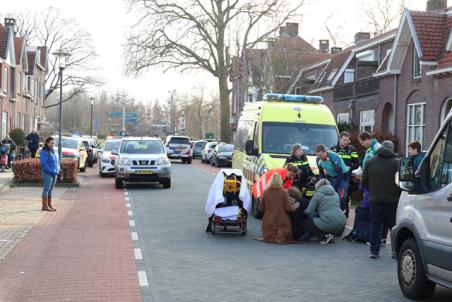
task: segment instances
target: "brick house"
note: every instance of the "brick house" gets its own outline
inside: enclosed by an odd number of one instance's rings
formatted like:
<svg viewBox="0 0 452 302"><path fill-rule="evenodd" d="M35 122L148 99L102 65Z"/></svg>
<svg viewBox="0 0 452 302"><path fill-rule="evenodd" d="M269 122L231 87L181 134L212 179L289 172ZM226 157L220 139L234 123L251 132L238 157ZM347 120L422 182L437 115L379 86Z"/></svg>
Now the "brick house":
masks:
<svg viewBox="0 0 452 302"><path fill-rule="evenodd" d="M26 133L30 132L32 128L38 128L40 122L44 116L43 102L44 96L45 79L47 64L47 50L43 47L33 48L27 47L25 39L16 35L15 28L15 20L7 17L4 22L4 26L0 24L0 115L0 134L2 138L13 128L22 128Z"/></svg>
<svg viewBox="0 0 452 302"><path fill-rule="evenodd" d="M399 139L398 150L402 153L410 141L419 140L426 149L432 141L441 122L452 107L452 64L452 11L447 9L447 1L428 1L428 11L422 12L405 10L398 28L370 39L370 34L358 33L355 37L355 44L337 53L331 58L301 69L297 77L287 91L289 93L319 94L324 97L326 105L330 107L339 122L353 123L359 130L388 132L396 135Z"/></svg>
<svg viewBox="0 0 452 302"><path fill-rule="evenodd" d="M320 50L315 48L303 39L298 36L298 23L289 23L281 27L277 38L267 42L267 48L263 49L246 49L242 50L241 55L232 58L232 66L230 74L230 81L232 82L231 105L231 113L230 124L233 131L235 130L240 114L245 102L253 102L262 100L262 96L268 92L284 92L293 81L297 75L300 66L307 66L318 60L330 57L329 50L329 46L320 40Z"/></svg>

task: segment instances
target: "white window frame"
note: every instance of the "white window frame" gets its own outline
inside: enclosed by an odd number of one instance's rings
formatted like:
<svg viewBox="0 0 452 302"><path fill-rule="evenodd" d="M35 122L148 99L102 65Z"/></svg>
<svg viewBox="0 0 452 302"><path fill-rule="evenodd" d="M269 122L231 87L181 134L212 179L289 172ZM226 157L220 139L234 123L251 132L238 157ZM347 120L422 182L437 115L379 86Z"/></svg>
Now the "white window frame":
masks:
<svg viewBox="0 0 452 302"><path fill-rule="evenodd" d="M353 83L354 81L355 74L355 70L353 69L346 69L344 73L344 84L349 83ZM351 79L350 77L351 75Z"/></svg>
<svg viewBox="0 0 452 302"><path fill-rule="evenodd" d="M420 127L420 139L418 140L421 144L421 146L424 146L424 142L425 120L425 107L426 103L425 102L422 102L418 103L412 103L407 105L406 118L407 123L406 128L406 145L415 140L414 135L414 131L416 127ZM411 122L410 119L410 110L411 108L415 108L417 106L422 106L422 111L421 124L418 125L413 123L414 119L414 115L412 115L413 120Z"/></svg>
<svg viewBox="0 0 452 302"><path fill-rule="evenodd" d="M337 116L337 121L338 125L340 123L344 123L349 124L350 122L350 115L347 111L347 113L338 113Z"/></svg>
<svg viewBox="0 0 452 302"><path fill-rule="evenodd" d="M360 111L360 132L367 131L371 133L372 133L374 129L375 119L375 110L362 110L364 111ZM366 130L366 127L370 127L370 131ZM364 120L367 119L370 118L369 120Z"/></svg>
<svg viewBox="0 0 452 302"><path fill-rule="evenodd" d="M2 89L4 93L7 93L8 91L8 68L6 67L4 67L2 71Z"/></svg>
<svg viewBox="0 0 452 302"><path fill-rule="evenodd" d="M421 65L420 63L421 61L418 55L415 47L413 47L413 66L412 64L413 72L413 78L416 79L421 78L422 74ZM416 75L416 70L419 70L419 75ZM418 67L418 68L415 67L419 66Z"/></svg>

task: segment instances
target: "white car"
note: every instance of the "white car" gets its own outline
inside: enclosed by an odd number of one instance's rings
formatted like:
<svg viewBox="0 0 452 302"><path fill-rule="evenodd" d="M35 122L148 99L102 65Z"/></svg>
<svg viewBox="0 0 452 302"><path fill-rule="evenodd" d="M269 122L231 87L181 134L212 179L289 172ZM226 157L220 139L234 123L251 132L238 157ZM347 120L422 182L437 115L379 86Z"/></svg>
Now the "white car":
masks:
<svg viewBox="0 0 452 302"><path fill-rule="evenodd" d="M217 142L208 142L204 147L201 153L201 159L202 163L206 163L210 164L211 163L212 153L217 145L219 143Z"/></svg>
<svg viewBox="0 0 452 302"><path fill-rule="evenodd" d="M105 143L104 147L101 153L99 167L99 174L102 178L108 175L115 175L115 165L117 157L117 155L114 155L110 152L114 151L118 151L121 143L121 139L107 139Z"/></svg>

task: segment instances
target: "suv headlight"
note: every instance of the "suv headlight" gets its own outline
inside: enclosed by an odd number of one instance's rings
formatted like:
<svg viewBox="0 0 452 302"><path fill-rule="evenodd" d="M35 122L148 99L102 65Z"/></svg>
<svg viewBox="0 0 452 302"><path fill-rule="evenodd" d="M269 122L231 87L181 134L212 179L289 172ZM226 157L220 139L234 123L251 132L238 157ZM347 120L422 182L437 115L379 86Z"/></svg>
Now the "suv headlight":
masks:
<svg viewBox="0 0 452 302"><path fill-rule="evenodd" d="M162 157L158 159L156 163L158 165L168 165L170 164L170 160L169 162L168 158L164 157Z"/></svg>
<svg viewBox="0 0 452 302"><path fill-rule="evenodd" d="M130 163L130 162L129 158L125 157L124 158L120 158L119 163L119 165L129 165Z"/></svg>

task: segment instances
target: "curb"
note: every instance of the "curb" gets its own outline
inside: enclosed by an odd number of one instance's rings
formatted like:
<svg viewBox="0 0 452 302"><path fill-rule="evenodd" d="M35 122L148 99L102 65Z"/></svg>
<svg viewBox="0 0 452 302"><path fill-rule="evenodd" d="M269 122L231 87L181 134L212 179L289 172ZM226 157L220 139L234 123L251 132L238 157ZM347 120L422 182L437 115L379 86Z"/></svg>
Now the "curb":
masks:
<svg viewBox="0 0 452 302"><path fill-rule="evenodd" d="M40 183L15 183L13 182L9 184L9 186L10 188L23 187L41 187L44 186ZM80 182L76 182L78 183L58 183L57 182L56 187L69 188L76 188L80 187ZM5 184L6 187L8 184Z"/></svg>

